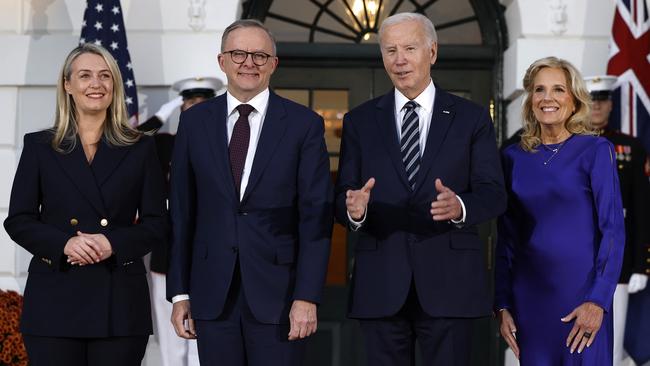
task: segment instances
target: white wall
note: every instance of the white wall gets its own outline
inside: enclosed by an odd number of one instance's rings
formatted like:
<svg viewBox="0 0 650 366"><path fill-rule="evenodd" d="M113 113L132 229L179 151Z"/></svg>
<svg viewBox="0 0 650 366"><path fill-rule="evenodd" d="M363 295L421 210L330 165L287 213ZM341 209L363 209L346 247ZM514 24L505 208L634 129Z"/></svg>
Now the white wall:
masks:
<svg viewBox="0 0 650 366"><path fill-rule="evenodd" d="M22 145L22 134L46 127L52 124L55 97L54 82L64 57L78 42L85 4L84 0L1 0L0 5L0 47L4 54L0 58L0 109L4 112L0 134L0 182L0 220L6 217L11 184ZM188 13L192 0L122 0L122 4L130 51L139 92L142 117L148 117L172 96L169 87L175 80L197 76L214 76L225 79L215 62L223 29L238 17L241 7L239 0L204 0L204 28L197 30L191 28ZM614 0L500 0L506 8L506 19L510 43L504 55L504 96L511 101L506 112L509 133L514 132L520 124L522 77L529 64L539 58L552 55L567 59L576 65L585 75L605 73L608 52L607 48L614 8ZM4 230L0 230L0 288L22 288L30 255L10 241ZM145 365L159 364L149 352Z"/></svg>
<svg viewBox="0 0 650 366"><path fill-rule="evenodd" d="M0 5L0 49L4 50L0 62L0 110L4 111L0 133L0 171L5 173L0 175L0 220L6 219L12 181L22 146L22 137L25 133L51 126L54 114L56 77L66 54L78 44L86 1L81 0L1 0ZM192 19L204 23L195 30L190 25L190 2L199 3L201 1L179 0L121 0L130 52L138 88L141 118L148 117L173 96L168 86L180 79L198 76L214 76L226 80L216 63L222 33L226 26L239 17L241 6L239 0L205 0L202 8L197 8L201 17ZM31 255L13 243L4 230L0 229L0 288L23 291L26 273ZM145 359L144 365L160 365L156 342L150 342L151 346Z"/></svg>
<svg viewBox="0 0 650 366"><path fill-rule="evenodd" d="M11 184L24 133L48 126L52 123L54 103L54 80L65 55L78 41L85 2L77 0L3 0L0 4L0 49L7 50L0 59L0 107L4 116L4 128L0 130L0 169L9 173L0 175L0 219L5 218ZM172 95L168 87L176 80L200 75L224 78L215 61L223 29L238 17L241 6L237 0L204 1L204 27L196 32L190 25L190 0L122 0L125 24L140 97L141 117L145 118L152 114ZM521 94L522 90L521 80L528 64L539 58L552 55L567 59L573 63L586 75L605 73L608 51L608 43L614 8L614 0L501 0L506 9L506 19L510 43L504 55L504 96L511 102L507 108L508 132L512 134L520 125ZM12 282L14 276L23 277L29 256L14 246L0 229L0 287L7 287L6 281Z"/></svg>
<svg viewBox="0 0 650 366"><path fill-rule="evenodd" d="M506 111L509 136L521 126L520 114L521 108L522 79L527 68L533 61L546 56L555 56L571 61L585 76L605 74L609 54L608 47L615 5L614 0L510 0L501 2L506 8L505 14L509 38L509 45L504 55L504 97L511 102Z"/></svg>
<svg viewBox="0 0 650 366"><path fill-rule="evenodd" d="M56 77L66 54L77 45L86 1L77 0L3 0L0 4L0 49L4 50L0 63L0 108L3 112L2 128L0 132L0 170L7 173L0 175L0 220L6 218L11 185L22 146L22 137L25 133L50 126L53 121ZM196 8L203 17L189 18L191 0L121 0L122 7L132 61L139 91L141 117L145 118L151 115L174 94L168 89L172 83L180 79L197 76L214 76L225 79L216 62L222 32L227 25L238 18L241 6L238 0L204 1L203 7ZM15 245L0 229L0 288L22 288L31 255ZM204 27L195 30L190 25L191 19L202 21Z"/></svg>

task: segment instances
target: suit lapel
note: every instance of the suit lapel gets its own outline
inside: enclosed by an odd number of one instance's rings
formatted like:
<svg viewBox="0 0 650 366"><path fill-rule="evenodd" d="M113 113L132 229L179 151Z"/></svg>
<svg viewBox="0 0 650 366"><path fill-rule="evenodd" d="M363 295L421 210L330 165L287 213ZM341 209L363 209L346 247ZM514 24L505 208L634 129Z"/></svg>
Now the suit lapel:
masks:
<svg viewBox="0 0 650 366"><path fill-rule="evenodd" d="M378 129L384 140L384 145L387 149L388 153L396 171L405 187L410 190L410 187L403 162L398 139L398 134L396 129L394 91L391 91L382 97L377 104L377 112Z"/></svg>
<svg viewBox="0 0 650 366"><path fill-rule="evenodd" d="M88 164L79 139L77 137L77 142L75 148L69 153L64 154L51 150L62 169L76 188L80 192L82 196L86 198L94 209L103 217L107 217L106 212L101 194L92 171Z"/></svg>
<svg viewBox="0 0 650 366"><path fill-rule="evenodd" d="M274 93L270 91L269 99L269 103L258 142L247 186L242 201L243 204L250 195L250 193L255 187L262 175L275 150L285 133L288 123L286 116L286 111L280 98Z"/></svg>
<svg viewBox="0 0 650 366"><path fill-rule="evenodd" d="M437 87L431 121L424 153L422 157L416 185L416 190L423 186L424 180L434 161L440 150L453 119L455 112L453 100L448 93Z"/></svg>
<svg viewBox="0 0 650 366"><path fill-rule="evenodd" d="M207 139L216 164L217 176L226 183L222 185L227 191L227 196L238 199L234 185L229 158L227 130L227 123L228 117L226 93L215 98L209 109L210 113L203 120L207 133Z"/></svg>
<svg viewBox="0 0 650 366"><path fill-rule="evenodd" d="M122 161L131 149L131 146L111 147L102 139L100 142L99 146L92 163L92 171L94 174L97 186L101 187L108 178Z"/></svg>

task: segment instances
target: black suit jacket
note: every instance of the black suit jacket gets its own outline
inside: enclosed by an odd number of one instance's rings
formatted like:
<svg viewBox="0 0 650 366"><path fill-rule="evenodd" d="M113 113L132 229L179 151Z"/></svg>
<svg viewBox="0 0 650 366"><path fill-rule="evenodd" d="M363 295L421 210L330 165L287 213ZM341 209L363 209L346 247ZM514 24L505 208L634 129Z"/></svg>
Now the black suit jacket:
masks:
<svg viewBox="0 0 650 366"><path fill-rule="evenodd" d="M356 248L349 316L360 318L388 317L397 313L404 303L413 279L422 308L430 315L437 317L477 317L489 314L491 307L490 293L487 284L487 272L485 249L479 238L476 225L497 216L506 209L506 196L492 122L486 109L437 88L431 122L414 192L410 189L401 156L395 119L394 91L369 101L350 111L344 118L338 180L336 186L336 216L341 223L348 224L345 201L347 189L360 189L371 176L377 179L369 200L366 220L361 228ZM433 222L430 212L431 204L436 198L435 181L436 177L460 196L466 208L466 223L460 228L448 222Z"/></svg>
<svg viewBox="0 0 650 366"><path fill-rule="evenodd" d="M25 135L23 150L13 184L8 217L3 224L14 241L34 255L30 263L20 330L25 334L45 336L76 337L94 337L144 335L152 333L149 295L142 257L163 240L168 225L163 192L164 183L157 159L153 138L144 136L132 146L112 147L102 140L90 166L87 161L79 140L72 152L65 154L57 152L50 145L52 132L48 130ZM78 231L89 233L103 233L111 243L114 253L112 257L100 263L83 266L68 266L63 250L67 242Z"/></svg>
<svg viewBox="0 0 650 366"><path fill-rule="evenodd" d="M241 274L241 281L248 305L258 321L271 324L287 323L291 300L305 300L319 304L327 270L332 226L332 186L329 169L329 160L323 136L324 127L322 118L312 111L271 92L248 183L241 202L234 185L228 151L227 124L227 98L225 94L196 105L182 113L175 142L171 171L171 191L170 198L173 229L167 285L168 299L179 294L189 294L193 318L203 320L213 320L223 312L237 261Z"/></svg>

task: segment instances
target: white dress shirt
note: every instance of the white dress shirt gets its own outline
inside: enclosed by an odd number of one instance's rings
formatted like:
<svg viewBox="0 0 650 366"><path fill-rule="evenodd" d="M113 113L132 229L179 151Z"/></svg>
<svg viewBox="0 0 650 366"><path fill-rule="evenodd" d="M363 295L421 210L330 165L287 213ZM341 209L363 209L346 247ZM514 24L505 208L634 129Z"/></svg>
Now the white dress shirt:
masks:
<svg viewBox="0 0 650 366"><path fill-rule="evenodd" d="M250 104L254 109L248 117L250 128L250 136L249 145L242 175L240 190L240 200L243 198L248 182L264 120L266 115L270 93L268 87L246 103L240 101L228 92L226 92L227 108L228 117L227 120L227 141L230 143L235 123L239 117L239 113L236 108L241 104ZM171 299L173 303L184 300L189 300L189 294L178 294Z"/></svg>
<svg viewBox="0 0 650 366"><path fill-rule="evenodd" d="M419 104L415 111L418 114L420 147L420 157L422 158L426 147L426 143L431 123L435 100L436 90L434 83L430 80L429 84L413 101ZM394 112L397 134L397 140L401 142L401 131L404 116L406 112L404 108L405 104L411 100L394 88L395 108ZM359 221L354 221L348 211L348 218L351 224L352 230L356 231L365 221L366 215L364 212L364 217ZM461 198L457 194L457 198L461 205L462 216L460 220L450 220L456 224L464 223L466 216L465 207Z"/></svg>
<svg viewBox="0 0 650 366"><path fill-rule="evenodd" d="M431 123L436 91L434 84L431 80L429 84L413 101L419 105L415 110L418 116L419 122L420 158L422 157L426 147L426 143ZM397 140L401 141L401 132L403 120L406 112L404 108L405 104L411 100L402 94L399 90L395 89L394 91L395 103L395 119L397 134Z"/></svg>
<svg viewBox="0 0 650 366"><path fill-rule="evenodd" d="M243 198L248 182L261 131L268 105L269 97L270 93L268 88L267 88L246 103L241 102L228 92L226 93L228 118L227 121L227 136L228 142L230 142L235 124L239 117L239 113L236 108L241 104L250 104L254 109L248 117L250 128L250 136L249 145L241 180L240 193L240 200Z"/></svg>

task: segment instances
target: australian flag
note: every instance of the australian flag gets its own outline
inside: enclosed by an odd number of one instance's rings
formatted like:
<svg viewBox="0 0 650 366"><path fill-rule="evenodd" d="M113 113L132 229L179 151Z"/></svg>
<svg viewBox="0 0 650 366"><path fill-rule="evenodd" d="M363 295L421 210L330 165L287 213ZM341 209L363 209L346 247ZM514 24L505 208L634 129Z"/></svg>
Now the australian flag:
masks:
<svg viewBox="0 0 650 366"><path fill-rule="evenodd" d="M613 127L618 127L622 132L639 138L643 141L646 151L650 151L650 52L650 17L646 0L617 0L612 31L612 38L610 44L610 57L607 68L607 74L618 77L617 88L614 93L614 108L610 122Z"/></svg>
<svg viewBox="0 0 650 366"><path fill-rule="evenodd" d="M80 41L80 45L89 42L102 46L108 50L116 60L119 66L124 84L125 98L129 117L132 125L136 125L138 116L138 104L137 93L133 69L127 45L126 33L123 20L122 11L119 0L87 0L87 6L85 10Z"/></svg>

